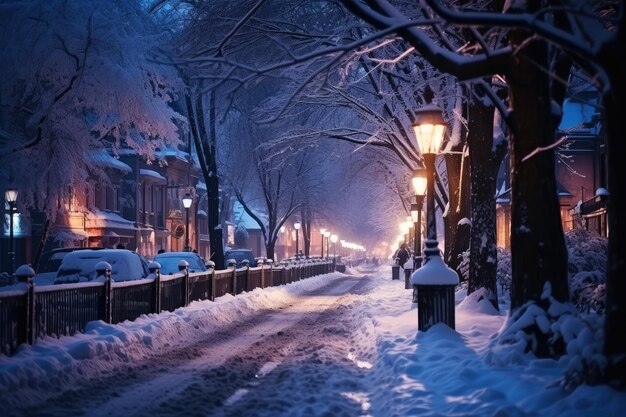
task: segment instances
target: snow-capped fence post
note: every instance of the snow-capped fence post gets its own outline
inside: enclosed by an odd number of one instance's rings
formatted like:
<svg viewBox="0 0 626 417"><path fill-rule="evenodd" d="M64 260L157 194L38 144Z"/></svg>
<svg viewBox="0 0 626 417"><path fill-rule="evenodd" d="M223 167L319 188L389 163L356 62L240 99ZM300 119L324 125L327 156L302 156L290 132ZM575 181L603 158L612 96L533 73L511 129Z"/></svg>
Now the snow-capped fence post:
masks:
<svg viewBox="0 0 626 417"><path fill-rule="evenodd" d="M104 261L99 261L95 266L96 274L98 277L103 276L105 280L104 281L104 289L103 308L104 316L103 320L106 323L112 323L112 294L111 275L112 267L108 262Z"/></svg>
<svg viewBox="0 0 626 417"><path fill-rule="evenodd" d="M28 265L22 265L14 272L18 282L25 282L27 287L26 298L26 322L24 339L28 344L32 345L35 340L35 298L33 280L35 273L33 269Z"/></svg>
<svg viewBox="0 0 626 417"><path fill-rule="evenodd" d="M242 292L245 291L247 292L249 289L248 290L250 279L250 263L248 259L244 259L243 261L242 259L242 265L246 270L244 276L245 281L243 283L242 288Z"/></svg>
<svg viewBox="0 0 626 417"><path fill-rule="evenodd" d="M153 305L153 313L157 313L157 314L161 312L161 284L160 265L157 261L151 261L148 267L150 273L155 275L154 281L155 291L155 297Z"/></svg>
<svg viewBox="0 0 626 417"><path fill-rule="evenodd" d="M236 260L234 259L229 259L226 261L228 268L232 268L232 295L235 296L236 294L237 277L236 266Z"/></svg>
<svg viewBox="0 0 626 417"><path fill-rule="evenodd" d="M187 306L189 303L189 263L183 259L178 262L178 267L179 271L184 272L184 275L182 285L182 302L183 306Z"/></svg>
<svg viewBox="0 0 626 417"><path fill-rule="evenodd" d="M216 284L215 279L215 263L212 261L207 261L206 264L207 268L209 268L210 272L209 272L211 276L209 281L211 286L209 293L210 293L210 300L213 301L215 300L215 288Z"/></svg>
<svg viewBox="0 0 626 417"><path fill-rule="evenodd" d="M264 263L263 259L257 259L257 267L258 265L261 269L260 274L261 272L260 285L261 289L265 288L265 281L264 283L265 277L265 272Z"/></svg>
<svg viewBox="0 0 626 417"><path fill-rule="evenodd" d="M413 301L417 302L418 322L418 330L425 331L435 324L444 323L454 330L455 326L455 288L459 283L459 275L444 263L435 241L433 249L424 250L427 258L425 263L413 273L411 280L413 287ZM427 241L426 245L429 249L433 241Z"/></svg>
<svg viewBox="0 0 626 417"><path fill-rule="evenodd" d="M268 266L264 276L266 281L264 285L267 287L269 286L269 287L273 286L273 270L272 272L274 260L273 262L273 259L266 259L265 262Z"/></svg>

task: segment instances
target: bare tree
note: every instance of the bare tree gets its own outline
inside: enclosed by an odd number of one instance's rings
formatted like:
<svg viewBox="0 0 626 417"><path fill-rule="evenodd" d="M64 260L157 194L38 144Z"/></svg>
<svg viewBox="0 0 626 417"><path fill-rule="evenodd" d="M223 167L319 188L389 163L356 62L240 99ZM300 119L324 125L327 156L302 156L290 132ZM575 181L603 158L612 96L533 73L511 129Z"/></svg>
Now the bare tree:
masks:
<svg viewBox="0 0 626 417"><path fill-rule="evenodd" d="M54 219L62 202L69 198L70 183L79 193L86 177L95 177L106 182L108 178L98 154L104 150L116 154L122 148L131 148L149 160L153 160L155 150L179 145L179 128L185 125L185 119L170 106L182 84L172 67L157 64L157 47L164 38L137 1L113 1L106 4L96 1L71 2L48 0L25 2L4 2L0 16L0 47L4 53L0 70L0 132L0 187L19 187L21 206L44 211L48 219Z"/></svg>

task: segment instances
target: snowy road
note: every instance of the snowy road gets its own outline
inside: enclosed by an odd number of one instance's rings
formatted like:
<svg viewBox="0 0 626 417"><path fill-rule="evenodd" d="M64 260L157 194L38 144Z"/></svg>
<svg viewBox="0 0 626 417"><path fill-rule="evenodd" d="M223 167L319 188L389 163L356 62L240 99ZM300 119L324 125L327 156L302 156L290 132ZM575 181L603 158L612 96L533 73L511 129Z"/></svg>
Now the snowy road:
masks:
<svg viewBox="0 0 626 417"><path fill-rule="evenodd" d="M368 352L358 352L353 343L348 312L359 298L373 289L373 281L367 276L342 276L323 286L300 295L279 307L245 315L198 338L191 344L182 340L165 354L136 363L130 363L106 376L92 379L36 406L14 411L24 415L69 416L78 415L101 416L232 416L313 415L352 416L367 415L366 390L359 384L370 366L363 358ZM328 390L329 384L337 386L335 390ZM330 391L337 393L328 399Z"/></svg>

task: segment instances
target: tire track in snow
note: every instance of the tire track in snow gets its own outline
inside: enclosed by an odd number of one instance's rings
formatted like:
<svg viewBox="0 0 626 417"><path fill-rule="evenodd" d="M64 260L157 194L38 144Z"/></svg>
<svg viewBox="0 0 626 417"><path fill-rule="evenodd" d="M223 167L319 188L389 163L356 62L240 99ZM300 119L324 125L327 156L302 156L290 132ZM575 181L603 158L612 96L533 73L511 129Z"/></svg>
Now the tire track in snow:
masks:
<svg viewBox="0 0 626 417"><path fill-rule="evenodd" d="M241 403L254 390L267 387L264 381L291 356L298 353L308 340L290 339L290 333L300 337L306 336L302 329L298 329L307 318L315 323L316 318L325 312L332 316L343 295L350 292L366 292L368 279L364 277L344 277L306 294L302 302L273 310L259 312L214 333L196 344L178 349L161 357L151 358L145 363L132 365L113 376L92 381L79 389L65 393L37 407L27 410L34 415L61 416L75 415L104 416L128 416L189 415L190 408L197 415L216 415L213 413L227 413L229 409Z"/></svg>

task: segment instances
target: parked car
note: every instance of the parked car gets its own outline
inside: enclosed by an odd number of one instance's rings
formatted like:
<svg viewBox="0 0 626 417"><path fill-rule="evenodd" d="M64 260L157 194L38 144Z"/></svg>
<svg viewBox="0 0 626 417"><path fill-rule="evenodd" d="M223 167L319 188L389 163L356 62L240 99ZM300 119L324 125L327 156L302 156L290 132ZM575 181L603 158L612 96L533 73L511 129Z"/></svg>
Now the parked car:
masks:
<svg viewBox="0 0 626 417"><path fill-rule="evenodd" d="M83 249L68 253L63 257L54 282L56 284L82 282L93 281L97 276L95 269L95 265L99 262L104 261L108 262L112 268L111 276L114 281L124 281L142 279L147 277L149 273L148 264L145 259L138 254L132 251L124 249Z"/></svg>
<svg viewBox="0 0 626 417"><path fill-rule="evenodd" d="M38 285L48 285L53 284L62 260L67 254L75 251L88 249L99 250L104 248L67 247L62 248L57 248L42 253L37 267L35 271L34 282Z"/></svg>
<svg viewBox="0 0 626 417"><path fill-rule="evenodd" d="M224 258L226 262L229 259L234 259L236 262L236 267L239 268L243 266L242 261L247 259L250 263L249 264L250 267L257 267L257 262L253 254L252 250L248 249L228 249L224 254Z"/></svg>
<svg viewBox="0 0 626 417"><path fill-rule="evenodd" d="M161 274L172 274L179 271L178 264L180 260L184 260L188 262L190 272L198 272L207 271L208 269L204 261L197 253L184 251L185 252L165 252L158 254L154 257L154 261L158 262L161 266L160 270Z"/></svg>

